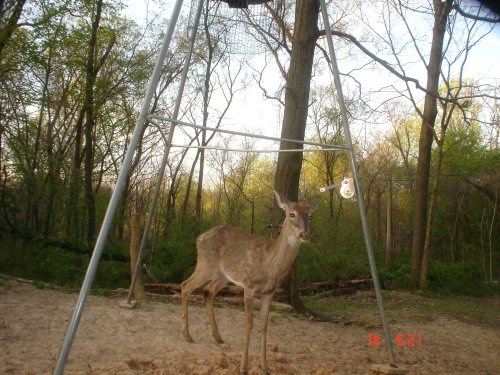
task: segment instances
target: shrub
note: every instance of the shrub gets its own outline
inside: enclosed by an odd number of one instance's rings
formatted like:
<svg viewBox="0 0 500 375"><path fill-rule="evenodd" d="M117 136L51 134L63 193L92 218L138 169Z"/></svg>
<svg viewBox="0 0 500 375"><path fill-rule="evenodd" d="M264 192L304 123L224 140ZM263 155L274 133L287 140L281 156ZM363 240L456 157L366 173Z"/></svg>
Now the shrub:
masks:
<svg viewBox="0 0 500 375"><path fill-rule="evenodd" d="M484 274L482 270L479 266L469 262L462 263L446 264L438 262L431 262L429 270L429 289L442 294L451 295L466 295L478 297L482 297L495 293L495 286L484 283Z"/></svg>
<svg viewBox="0 0 500 375"><path fill-rule="evenodd" d="M343 250L338 251L324 252L319 251L313 244L303 244L299 254L298 268L299 280L304 283L323 281L331 281L337 279L351 279L365 276L370 273L366 253L358 252L354 251L347 253Z"/></svg>

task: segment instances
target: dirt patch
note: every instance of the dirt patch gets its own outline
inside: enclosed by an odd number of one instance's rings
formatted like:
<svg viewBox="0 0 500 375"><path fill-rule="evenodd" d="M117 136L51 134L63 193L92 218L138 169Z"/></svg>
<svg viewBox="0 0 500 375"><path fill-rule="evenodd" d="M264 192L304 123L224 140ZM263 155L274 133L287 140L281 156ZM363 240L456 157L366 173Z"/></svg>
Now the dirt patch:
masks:
<svg viewBox="0 0 500 375"><path fill-rule="evenodd" d="M243 342L244 314L239 308L220 307L215 310L224 345L216 344L209 333L208 320L203 307L199 305L190 306L191 333L196 343L190 344L182 339L180 332L180 305L155 302L146 302L131 310L118 307L120 299L90 296L87 303L64 374L237 374ZM381 335L381 346L369 345L368 335L381 334L380 330L299 319L288 314L271 312L268 336L268 359L271 374L369 374L370 363L387 363L388 358ZM38 289L31 285L14 281L10 281L0 287L0 367L3 374L51 374L78 295L46 289ZM399 364L409 369L409 374L500 374L500 357L497 352L500 345L500 330L471 324L444 316L437 316L431 321L408 321L391 325L392 336L418 334L423 338L420 347L401 346L396 349L396 357ZM251 342L250 374L260 374L259 361L259 314L255 314L254 330Z"/></svg>

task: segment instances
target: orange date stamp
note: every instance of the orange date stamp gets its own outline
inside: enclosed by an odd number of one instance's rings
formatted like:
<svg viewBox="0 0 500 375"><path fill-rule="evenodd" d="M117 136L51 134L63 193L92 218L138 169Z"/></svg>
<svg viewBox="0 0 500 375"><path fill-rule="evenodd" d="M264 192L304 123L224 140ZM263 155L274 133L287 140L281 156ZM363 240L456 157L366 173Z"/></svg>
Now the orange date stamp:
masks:
<svg viewBox="0 0 500 375"><path fill-rule="evenodd" d="M408 334L398 333L395 338L395 345L400 348L422 348L422 333L410 333ZM381 334L374 334L368 333L368 347L380 347L382 343L381 338Z"/></svg>

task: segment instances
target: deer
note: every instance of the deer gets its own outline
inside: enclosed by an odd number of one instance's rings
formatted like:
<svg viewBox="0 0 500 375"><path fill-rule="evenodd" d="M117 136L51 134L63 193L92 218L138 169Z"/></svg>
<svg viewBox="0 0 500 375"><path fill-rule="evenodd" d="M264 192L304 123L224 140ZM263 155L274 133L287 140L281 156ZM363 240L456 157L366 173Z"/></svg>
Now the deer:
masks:
<svg viewBox="0 0 500 375"><path fill-rule="evenodd" d="M278 239L265 238L229 225L219 225L199 235L196 242L197 250L197 262L193 274L181 284L181 327L183 336L187 342L193 343L188 324L188 299L193 290L204 286L204 298L212 335L216 342L220 344L224 343L218 330L213 308L215 294L230 282L243 288L245 316L245 341L240 366L240 374L248 374L248 357L250 338L253 325L253 301L255 296L261 296L260 314L261 330L260 354L260 363L263 371L268 375L266 352L267 332L269 311L273 295L289 272L298 254L301 243L310 241L310 224L317 202L310 204L301 204L289 201L284 195L273 190L278 206L286 213Z"/></svg>

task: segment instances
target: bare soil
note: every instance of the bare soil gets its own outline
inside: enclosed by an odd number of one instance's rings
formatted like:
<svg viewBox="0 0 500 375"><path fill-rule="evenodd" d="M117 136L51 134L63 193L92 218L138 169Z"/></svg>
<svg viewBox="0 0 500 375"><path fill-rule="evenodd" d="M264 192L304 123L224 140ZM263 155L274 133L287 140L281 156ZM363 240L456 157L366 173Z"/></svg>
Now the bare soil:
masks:
<svg viewBox="0 0 500 375"><path fill-rule="evenodd" d="M190 323L194 344L185 343L180 334L180 309L178 303L144 302L133 310L118 307L123 298L89 296L64 374L237 374L244 337L244 314L240 308L223 306L216 308L216 316L225 344L217 345L210 335L206 313L200 304L190 305ZM380 347L369 345L368 334L381 334L380 329L312 321L281 312L271 312L268 336L268 358L271 374L370 374L371 363L388 363L388 356L382 340ZM68 326L77 295L48 289L38 289L32 285L11 280L0 285L0 374L51 374ZM396 349L396 358L399 365L408 369L410 374L500 374L500 329L494 326L480 325L440 315L429 319L399 320L390 326L393 335L422 334L421 346L411 347L405 345ZM256 312L251 343L250 374L262 374L259 365L259 320Z"/></svg>

